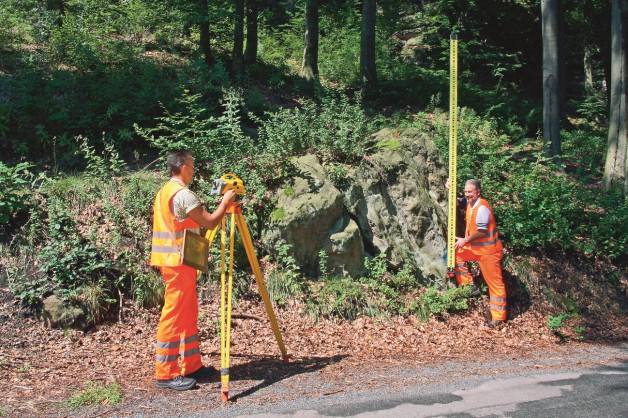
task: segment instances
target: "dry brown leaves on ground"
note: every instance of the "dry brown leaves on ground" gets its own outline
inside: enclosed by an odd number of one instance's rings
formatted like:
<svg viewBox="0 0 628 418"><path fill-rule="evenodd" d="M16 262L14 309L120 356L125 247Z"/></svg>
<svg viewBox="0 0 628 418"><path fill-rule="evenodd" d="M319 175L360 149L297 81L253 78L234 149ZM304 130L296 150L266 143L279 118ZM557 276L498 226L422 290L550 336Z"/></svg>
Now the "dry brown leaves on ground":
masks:
<svg viewBox="0 0 628 418"><path fill-rule="evenodd" d="M114 322L97 325L87 332L44 329L39 319L20 311L6 288L0 294L0 383L4 388L0 409L5 413L27 415L44 414L56 408L89 382L99 382L107 385L117 381L124 392L155 394L154 379L154 340L159 317L159 310L139 310L127 306L123 323ZM446 360L499 355L512 355L554 346L563 341L547 328L547 314L533 307L511 319L506 327L496 331L485 327L484 306L477 304L467 312L425 322L410 318L377 319L361 317L352 322L322 320L316 323L301 314L299 306L276 310L283 338L295 370L288 373L326 373L326 369L348 376L356 369L380 361L406 363L435 363ZM235 310L236 317L233 321L231 353L231 375L240 380L263 380L280 367L280 353L263 305L260 301L240 300ZM219 307L217 302L201 302L199 324L203 363L219 367L220 359L218 329ZM596 331L595 339L601 335L618 340L628 340L627 318L618 318Z"/></svg>

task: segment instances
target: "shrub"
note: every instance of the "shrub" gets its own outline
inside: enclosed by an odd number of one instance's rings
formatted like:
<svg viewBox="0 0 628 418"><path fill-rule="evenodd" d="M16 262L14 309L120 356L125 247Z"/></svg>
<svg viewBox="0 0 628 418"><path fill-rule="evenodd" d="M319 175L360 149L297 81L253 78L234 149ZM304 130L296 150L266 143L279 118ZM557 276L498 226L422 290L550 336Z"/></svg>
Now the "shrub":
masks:
<svg viewBox="0 0 628 418"><path fill-rule="evenodd" d="M379 312L378 308L371 290L366 285L354 282L349 278L330 278L315 285L310 289L311 293L306 303L306 310L315 318L325 318L330 319L334 318L345 319L351 321L355 319L360 315L371 316L376 316Z"/></svg>
<svg viewBox="0 0 628 418"><path fill-rule="evenodd" d="M305 287L305 282L299 271L300 269L294 257L291 253L293 249L291 245L283 243L277 246L276 267L270 273L266 282L267 288L271 299L276 301L280 306L284 305L291 297L297 296L303 294Z"/></svg>
<svg viewBox="0 0 628 418"><path fill-rule="evenodd" d="M13 167L9 167L0 161L0 224L5 224L9 222L12 217L19 211L25 209L25 200L23 195L33 176L28 169L34 165L25 162L19 163Z"/></svg>

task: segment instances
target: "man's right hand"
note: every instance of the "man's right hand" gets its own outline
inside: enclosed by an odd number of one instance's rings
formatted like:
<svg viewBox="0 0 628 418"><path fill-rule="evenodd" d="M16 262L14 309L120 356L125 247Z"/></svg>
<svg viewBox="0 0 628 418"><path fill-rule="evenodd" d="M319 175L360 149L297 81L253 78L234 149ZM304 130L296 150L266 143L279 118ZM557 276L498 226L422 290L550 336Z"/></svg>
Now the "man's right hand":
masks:
<svg viewBox="0 0 628 418"><path fill-rule="evenodd" d="M234 189L231 189L224 193L222 200L221 199L221 204L229 204L234 202L235 200L236 194Z"/></svg>

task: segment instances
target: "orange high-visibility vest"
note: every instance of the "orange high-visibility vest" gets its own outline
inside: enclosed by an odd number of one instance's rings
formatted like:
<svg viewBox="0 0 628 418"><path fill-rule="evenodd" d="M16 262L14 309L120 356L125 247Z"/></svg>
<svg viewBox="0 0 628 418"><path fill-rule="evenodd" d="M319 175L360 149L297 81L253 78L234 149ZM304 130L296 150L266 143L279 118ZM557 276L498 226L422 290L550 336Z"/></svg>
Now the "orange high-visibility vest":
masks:
<svg viewBox="0 0 628 418"><path fill-rule="evenodd" d="M173 267L181 265L181 254L184 232L187 229L200 228L199 224L188 217L185 221L181 222L175 220L175 216L171 209L172 199L177 192L186 187L176 181L169 181L164 185L155 198L151 256L151 265L158 266L166 266Z"/></svg>
<svg viewBox="0 0 628 418"><path fill-rule="evenodd" d="M475 233L477 229L476 217L480 206L484 206L488 208L491 214L488 227L487 234L484 238L473 241L469 243L472 252L478 255L494 254L494 253L502 251L502 246L497 229L495 220L492 209L488 202L484 199L480 198L478 203L474 209L467 205L466 214L466 236L469 236Z"/></svg>

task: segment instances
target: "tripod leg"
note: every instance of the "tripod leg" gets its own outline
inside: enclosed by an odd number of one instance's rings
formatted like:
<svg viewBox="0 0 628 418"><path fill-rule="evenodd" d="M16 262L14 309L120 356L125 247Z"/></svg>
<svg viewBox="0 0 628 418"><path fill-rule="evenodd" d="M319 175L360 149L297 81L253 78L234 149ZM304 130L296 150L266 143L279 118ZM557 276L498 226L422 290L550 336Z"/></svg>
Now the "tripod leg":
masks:
<svg viewBox="0 0 628 418"><path fill-rule="evenodd" d="M275 336L282 355L283 362L288 362L289 358L278 325L261 271L252 243L252 241L242 213L234 213L239 231L246 250L247 256L251 266L261 295Z"/></svg>
<svg viewBox="0 0 628 418"><path fill-rule="evenodd" d="M229 271L227 297L226 331L224 350L225 354L225 363L224 368L221 372L222 389L221 394L223 402L228 401L228 394L229 390L228 386L229 380L230 354L231 322L233 291L233 260L234 248L235 226L234 214L231 214L230 221L230 237L229 260Z"/></svg>
<svg viewBox="0 0 628 418"><path fill-rule="evenodd" d="M227 300L226 271L225 257L226 237L225 219L224 216L222 220L221 241L221 320L221 329L220 333L221 339L220 347L221 351L221 370L220 370L222 386L222 398L224 402L228 396L228 381L229 377L228 372L228 363L225 348L227 344L226 335L227 312L226 311Z"/></svg>
<svg viewBox="0 0 628 418"><path fill-rule="evenodd" d="M207 230L205 238L206 237L209 241L209 246L210 248L217 234L217 233L219 226L220 225L216 225L213 230Z"/></svg>

